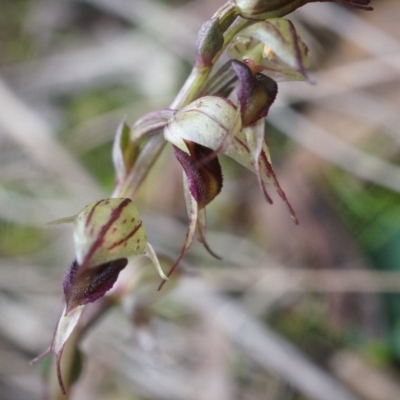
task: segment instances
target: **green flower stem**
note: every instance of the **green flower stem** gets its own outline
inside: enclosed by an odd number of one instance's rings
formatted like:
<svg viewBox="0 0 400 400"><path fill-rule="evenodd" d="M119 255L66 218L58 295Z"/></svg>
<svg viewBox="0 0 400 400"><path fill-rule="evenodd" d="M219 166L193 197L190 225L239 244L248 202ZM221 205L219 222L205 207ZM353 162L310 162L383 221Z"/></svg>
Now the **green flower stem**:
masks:
<svg viewBox="0 0 400 400"><path fill-rule="evenodd" d="M159 134L150 138L139 155L138 159L133 168L129 172L126 177L114 190L112 197L124 197L133 199L137 191L149 172L151 168L160 155L167 142L164 139L163 135Z"/></svg>
<svg viewBox="0 0 400 400"><path fill-rule="evenodd" d="M194 66L192 70L180 91L171 104L170 108L174 109L178 109L188 104L192 101L196 99L197 94L200 90L202 86L211 72L212 67L203 67L199 68Z"/></svg>
<svg viewBox="0 0 400 400"><path fill-rule="evenodd" d="M173 109L178 109L187 105L197 98L203 87L217 60L238 32L253 21L241 20L239 18L239 23L235 23L236 19L235 8L233 4L228 1L214 14L213 18L218 18L220 30L225 34L224 43L221 49L215 56L210 66L206 67L198 67L194 66L189 76L178 94L169 107Z"/></svg>

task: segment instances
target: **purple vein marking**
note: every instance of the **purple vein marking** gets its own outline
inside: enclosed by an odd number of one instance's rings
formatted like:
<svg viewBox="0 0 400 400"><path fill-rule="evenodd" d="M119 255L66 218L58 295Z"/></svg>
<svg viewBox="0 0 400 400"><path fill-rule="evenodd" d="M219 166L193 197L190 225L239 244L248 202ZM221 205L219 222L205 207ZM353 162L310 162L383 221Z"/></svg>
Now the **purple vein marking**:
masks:
<svg viewBox="0 0 400 400"><path fill-rule="evenodd" d="M267 29L270 28L275 31L275 33L281 40L284 44L287 44L288 42L285 37L277 27L271 23L269 23L266 21L268 25L269 25Z"/></svg>
<svg viewBox="0 0 400 400"><path fill-rule="evenodd" d="M234 137L234 140L240 145L248 152L250 153L250 149L249 148L243 141L236 137Z"/></svg>
<svg viewBox="0 0 400 400"><path fill-rule="evenodd" d="M290 33L295 39L293 43L296 59L298 66L299 71L305 76L307 76L306 73L305 69L302 62L301 52L299 44L299 39L296 34L295 28L294 28L293 24L290 24L289 29Z"/></svg>
<svg viewBox="0 0 400 400"><path fill-rule="evenodd" d="M89 214L85 223L85 228L87 228L93 216L95 209L100 203L104 201L105 200L101 200L97 202L92 208Z"/></svg>
<svg viewBox="0 0 400 400"><path fill-rule="evenodd" d="M80 267L81 268L85 266L93 255L95 251L99 248L103 241L105 235L112 225L120 216L123 210L131 201L130 199L125 199L118 207L113 210L107 223L103 225L99 233L97 238L92 245L82 263Z"/></svg>
<svg viewBox="0 0 400 400"><path fill-rule="evenodd" d="M185 112L190 113L196 113L201 114L209 118L214 122L223 130L227 131L228 129L227 127L222 124L219 120L214 117L211 116L204 111L203 110L195 109L193 110L188 110Z"/></svg>
<svg viewBox="0 0 400 400"><path fill-rule="evenodd" d="M142 225L142 222L140 222L128 235L119 241L111 245L108 249L109 250L111 250L118 246L119 246L125 242L127 242L131 237L135 235L135 233L139 230Z"/></svg>

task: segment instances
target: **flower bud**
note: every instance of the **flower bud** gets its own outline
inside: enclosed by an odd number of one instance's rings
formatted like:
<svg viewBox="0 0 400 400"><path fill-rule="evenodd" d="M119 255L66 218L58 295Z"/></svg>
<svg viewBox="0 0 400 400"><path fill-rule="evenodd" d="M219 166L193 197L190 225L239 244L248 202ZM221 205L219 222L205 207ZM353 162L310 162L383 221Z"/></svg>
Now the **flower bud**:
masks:
<svg viewBox="0 0 400 400"><path fill-rule="evenodd" d="M116 177L117 184L118 183L122 182L125 177L132 166L137 156L138 152L138 148L135 144L130 141L130 129L123 120L118 127L115 137L112 150L112 156Z"/></svg>
<svg viewBox="0 0 400 400"><path fill-rule="evenodd" d="M219 26L219 20L215 18L205 22L202 26L198 34L196 46L197 50L196 57L196 67L202 67L200 66L206 67L211 66L213 59L216 55L221 49L224 42L224 38Z"/></svg>

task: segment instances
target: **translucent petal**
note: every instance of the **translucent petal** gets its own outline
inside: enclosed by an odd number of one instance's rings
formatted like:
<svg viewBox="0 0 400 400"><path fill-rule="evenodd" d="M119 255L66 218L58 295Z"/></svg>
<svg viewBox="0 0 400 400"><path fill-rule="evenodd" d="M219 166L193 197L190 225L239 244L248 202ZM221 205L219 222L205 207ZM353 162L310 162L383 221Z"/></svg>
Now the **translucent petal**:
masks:
<svg viewBox="0 0 400 400"><path fill-rule="evenodd" d="M65 308L60 318L52 340L51 346L43 353L31 361L31 364L35 363L39 361L44 357L53 352L56 356L57 364L57 374L60 386L63 393L66 394L66 390L63 381L61 373L61 361L62 355L66 341L67 341L77 324L84 307L85 306L80 306L67 313L67 308Z"/></svg>
<svg viewBox="0 0 400 400"><path fill-rule="evenodd" d="M310 66L310 57L308 49L293 24L289 20L282 18L276 18L265 21L256 23L241 31L239 35L233 40L231 45L228 50L228 57L242 61L250 58L259 69L258 72L262 72L274 79L278 81L291 80L303 80L307 79L306 69Z"/></svg>
<svg viewBox="0 0 400 400"><path fill-rule="evenodd" d="M207 227L206 220L206 211L204 207L203 209L198 212L197 231L197 238L200 243L202 243L205 248L211 255L217 259L222 260L222 257L220 256L212 250L207 241L205 236L206 234Z"/></svg>

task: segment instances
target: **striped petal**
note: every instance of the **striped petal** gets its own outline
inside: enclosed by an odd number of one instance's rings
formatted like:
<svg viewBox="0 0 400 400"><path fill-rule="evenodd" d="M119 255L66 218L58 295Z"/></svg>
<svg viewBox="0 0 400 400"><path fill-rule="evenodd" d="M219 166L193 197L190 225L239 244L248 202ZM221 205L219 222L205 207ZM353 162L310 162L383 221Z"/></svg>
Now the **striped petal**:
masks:
<svg viewBox="0 0 400 400"><path fill-rule="evenodd" d="M112 261L140 254L145 254L147 246L147 235L138 214L137 208L131 200L127 198L116 198L114 199L106 199L90 204L83 209L77 216L74 223L74 238L76 259L81 269L94 267Z"/></svg>

